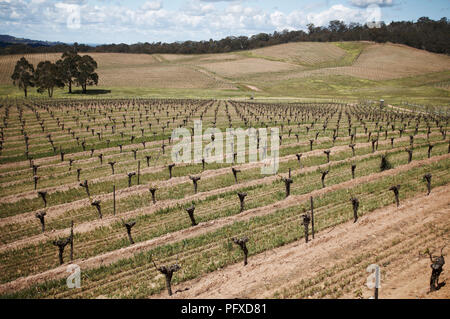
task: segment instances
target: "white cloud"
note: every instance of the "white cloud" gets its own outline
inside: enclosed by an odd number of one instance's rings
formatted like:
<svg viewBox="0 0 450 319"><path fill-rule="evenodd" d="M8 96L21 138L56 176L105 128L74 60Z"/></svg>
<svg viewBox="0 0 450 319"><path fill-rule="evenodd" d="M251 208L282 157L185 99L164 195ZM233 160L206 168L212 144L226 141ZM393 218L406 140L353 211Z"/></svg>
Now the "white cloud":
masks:
<svg viewBox="0 0 450 319"><path fill-rule="evenodd" d="M141 9L145 11L156 11L161 9L162 7L162 2L160 1L147 1L142 5Z"/></svg>
<svg viewBox="0 0 450 319"><path fill-rule="evenodd" d="M10 14L11 19L16 19L20 17L20 16L16 11L12 11L11 16Z"/></svg>
<svg viewBox="0 0 450 319"><path fill-rule="evenodd" d="M202 16L213 13L216 9L216 7L211 3L203 3L197 0L192 0L190 1L186 2L181 11L186 14L194 16Z"/></svg>
<svg viewBox="0 0 450 319"><path fill-rule="evenodd" d="M86 4L86 1L88 0L63 0L64 3L68 4L81 5Z"/></svg>
<svg viewBox="0 0 450 319"><path fill-rule="evenodd" d="M126 43L162 41L167 42L182 40L204 40L208 38L220 39L227 36L252 35L263 32L270 33L274 31L306 29L306 24L327 25L331 19L364 23L368 20L368 9L361 7L363 0L351 0L354 6L335 5L326 10L308 14L304 11L296 10L289 12L278 9L263 9L254 1L224 1L188 0L178 9L165 9L161 0L152 0L144 2L140 7L134 8L124 1L101 1L93 2L85 0L0 0L0 28L2 32L23 37L29 37L35 34L33 30L38 30L39 39L57 40L69 42L96 43L127 42ZM80 29L76 31L67 29L67 23L72 7L77 5L81 14ZM382 0L386 3L393 0ZM13 22L18 24L12 28Z"/></svg>
<svg viewBox="0 0 450 319"><path fill-rule="evenodd" d="M333 6L327 10L317 13L311 13L307 15L307 19L309 23L312 23L317 26L326 26L330 21L335 20L343 21L347 23L354 22L364 23L374 21L372 20L380 21L381 19L380 13L374 8L370 7L366 9L361 9L345 7L344 5L339 4Z"/></svg>
<svg viewBox="0 0 450 319"><path fill-rule="evenodd" d="M363 8L367 7L371 5L377 5L381 7L389 6L393 6L394 4L394 0L351 0L351 3L356 6L359 7L363 7Z"/></svg>
<svg viewBox="0 0 450 319"><path fill-rule="evenodd" d="M200 11L205 14L208 13L210 13L214 11L215 10L215 6L212 4L204 4L206 5L201 5Z"/></svg>

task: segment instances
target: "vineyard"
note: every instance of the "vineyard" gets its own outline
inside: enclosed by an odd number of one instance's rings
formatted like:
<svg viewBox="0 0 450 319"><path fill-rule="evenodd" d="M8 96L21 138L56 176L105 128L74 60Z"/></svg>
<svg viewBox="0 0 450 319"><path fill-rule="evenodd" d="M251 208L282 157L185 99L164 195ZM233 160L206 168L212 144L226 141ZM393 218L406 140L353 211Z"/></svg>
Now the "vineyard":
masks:
<svg viewBox="0 0 450 319"><path fill-rule="evenodd" d="M450 72L450 57L391 43L382 44L360 41L358 42L336 42L328 43L308 42L290 43L250 50L228 53L183 55L179 54L159 54L89 53L98 64L97 72L99 77L98 86L91 89L91 94L100 94L104 98L146 97L177 98L213 98L248 97L253 94L259 97L269 97L323 99L342 99L355 102L359 99L378 99L382 96L397 104L404 102L424 104L448 104L448 80ZM24 93L12 86L11 74L21 55L5 55L0 57L0 93L12 97L20 97ZM53 62L61 58L60 52L49 54L24 54L25 58L36 67L39 62L48 60ZM55 90L55 97L68 98L67 87ZM29 93L37 97L43 97L31 88Z"/></svg>
<svg viewBox="0 0 450 319"><path fill-rule="evenodd" d="M266 103L237 100L155 99L49 99L28 100L4 98L0 103L0 297L8 298L166 298L169 294L176 298L200 297L235 298L367 298L373 294L365 285L369 264L380 264L383 284L379 297L408 297L412 290L403 284L414 272L423 274L415 283L414 297L424 297L429 289L430 261L416 258L428 248L435 256L449 239L450 161L449 117L438 113L416 113L400 108L384 107L367 103ZM179 140L171 135L175 128L185 128L194 132L194 120L201 120L204 129L213 127L225 132L227 128L279 128L279 169L274 175L261 175L262 162L226 162L174 163L172 151ZM73 289L67 287L67 267L73 263L81 268L81 288ZM258 56L234 61L239 71L259 66ZM230 63L206 61L205 67L228 76ZM343 56L343 50L328 46L323 60L306 61L312 64ZM265 60L268 72L303 66ZM204 134L200 140L203 148L214 141L214 135ZM277 56L276 49L262 49L254 53ZM233 155L243 145L233 142ZM450 277L444 268L440 281ZM160 55L166 61L175 57Z"/></svg>

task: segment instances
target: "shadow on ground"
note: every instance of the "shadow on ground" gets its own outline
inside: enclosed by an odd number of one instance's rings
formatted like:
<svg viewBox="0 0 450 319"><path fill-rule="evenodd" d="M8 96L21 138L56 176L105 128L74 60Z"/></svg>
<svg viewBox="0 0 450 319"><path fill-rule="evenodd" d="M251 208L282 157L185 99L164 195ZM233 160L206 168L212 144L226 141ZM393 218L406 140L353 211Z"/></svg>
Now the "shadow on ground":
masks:
<svg viewBox="0 0 450 319"><path fill-rule="evenodd" d="M86 93L83 93L82 90L76 90L71 93L74 95L94 95L107 94L111 93L111 90L95 89L90 89L92 90L87 90Z"/></svg>

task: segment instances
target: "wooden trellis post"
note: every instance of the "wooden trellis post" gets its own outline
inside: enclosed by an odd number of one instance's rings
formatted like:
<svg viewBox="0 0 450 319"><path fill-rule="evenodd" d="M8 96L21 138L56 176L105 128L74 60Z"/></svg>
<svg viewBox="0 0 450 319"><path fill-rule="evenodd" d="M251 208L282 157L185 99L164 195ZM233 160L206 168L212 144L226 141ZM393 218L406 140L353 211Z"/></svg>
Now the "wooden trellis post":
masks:
<svg viewBox="0 0 450 319"><path fill-rule="evenodd" d="M137 181L137 185L141 184L140 183L140 161L138 161L138 168Z"/></svg>
<svg viewBox="0 0 450 319"><path fill-rule="evenodd" d="M115 217L116 213L116 202L115 189L115 185L113 185L113 214Z"/></svg>
<svg viewBox="0 0 450 319"><path fill-rule="evenodd" d="M315 233L314 226L314 209L313 198L311 195L310 199L311 211L311 219L312 235L313 240L314 238Z"/></svg>
<svg viewBox="0 0 450 319"><path fill-rule="evenodd" d="M70 239L71 237L70 244L70 260L73 261L73 231L74 223L72 219L71 224L71 228Z"/></svg>

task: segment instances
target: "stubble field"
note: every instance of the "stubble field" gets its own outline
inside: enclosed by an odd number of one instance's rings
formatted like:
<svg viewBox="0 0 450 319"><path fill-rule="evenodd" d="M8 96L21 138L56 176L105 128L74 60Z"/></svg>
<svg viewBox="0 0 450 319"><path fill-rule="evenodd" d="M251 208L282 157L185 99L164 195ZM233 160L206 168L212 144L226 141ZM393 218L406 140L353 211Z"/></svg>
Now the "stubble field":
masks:
<svg viewBox="0 0 450 319"><path fill-rule="evenodd" d="M285 44L248 51L230 53L195 55L159 54L154 55L109 53L90 53L98 63L99 85L96 89L104 90L102 97L210 97L248 97L252 95L262 98L271 97L321 99L343 99L356 101L361 98L376 99L382 98L389 99L394 103L443 103L448 105L449 97L448 89L446 85L450 77L450 57L395 44L378 44L370 42L353 42L319 43L302 42ZM10 77L16 60L21 56L0 56L0 94L14 97L21 95L21 91L13 87ZM42 60L56 61L61 54L33 54L25 56L35 65ZM56 90L56 96L68 98L67 89ZM41 96L32 89L31 96Z"/></svg>

